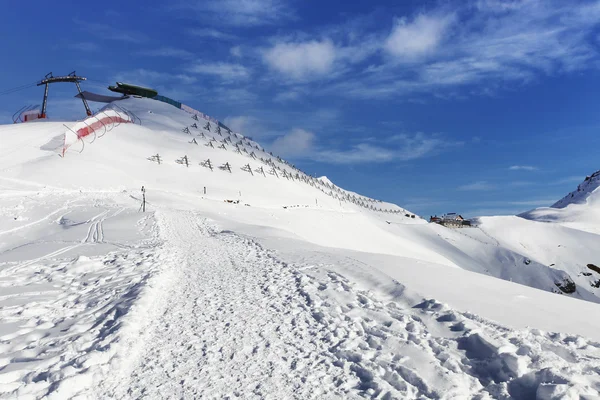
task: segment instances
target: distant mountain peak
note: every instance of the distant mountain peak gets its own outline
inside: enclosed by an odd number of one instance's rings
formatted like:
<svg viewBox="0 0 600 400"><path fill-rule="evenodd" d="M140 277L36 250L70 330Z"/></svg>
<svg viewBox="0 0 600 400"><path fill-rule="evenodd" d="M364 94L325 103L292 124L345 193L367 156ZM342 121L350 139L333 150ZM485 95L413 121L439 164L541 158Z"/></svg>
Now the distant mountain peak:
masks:
<svg viewBox="0 0 600 400"><path fill-rule="evenodd" d="M577 190L570 193L559 201L552 205L552 208L564 208L571 204L580 204L585 203L590 195L597 190L600 185L600 169L591 175L586 177L582 183L578 185Z"/></svg>

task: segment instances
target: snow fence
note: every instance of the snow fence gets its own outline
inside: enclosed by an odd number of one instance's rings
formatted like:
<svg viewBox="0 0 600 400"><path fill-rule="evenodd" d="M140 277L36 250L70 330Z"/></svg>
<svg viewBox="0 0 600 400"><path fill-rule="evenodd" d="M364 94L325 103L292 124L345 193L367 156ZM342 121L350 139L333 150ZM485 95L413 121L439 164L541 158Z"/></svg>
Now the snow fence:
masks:
<svg viewBox="0 0 600 400"><path fill-rule="evenodd" d="M79 152L83 151L85 145L84 138L88 137L92 138L90 144L97 139L95 138L101 137L107 132L111 131L115 127L123 123L134 123L139 122L141 125L141 120L130 111L115 105L110 104L94 115L78 122L72 127L65 126L67 129L64 134L64 140L61 152L63 158L66 151L71 147L76 145L80 148Z"/></svg>

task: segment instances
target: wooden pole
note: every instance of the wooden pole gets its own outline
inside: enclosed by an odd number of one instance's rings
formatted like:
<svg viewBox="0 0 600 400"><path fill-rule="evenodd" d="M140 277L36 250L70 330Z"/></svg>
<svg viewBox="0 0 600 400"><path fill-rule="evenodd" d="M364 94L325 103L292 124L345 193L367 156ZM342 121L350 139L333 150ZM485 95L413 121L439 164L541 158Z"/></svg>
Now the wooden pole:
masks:
<svg viewBox="0 0 600 400"><path fill-rule="evenodd" d="M142 211L145 212L145 206L146 202L145 195L145 189L143 185L141 189L143 198L142 205Z"/></svg>

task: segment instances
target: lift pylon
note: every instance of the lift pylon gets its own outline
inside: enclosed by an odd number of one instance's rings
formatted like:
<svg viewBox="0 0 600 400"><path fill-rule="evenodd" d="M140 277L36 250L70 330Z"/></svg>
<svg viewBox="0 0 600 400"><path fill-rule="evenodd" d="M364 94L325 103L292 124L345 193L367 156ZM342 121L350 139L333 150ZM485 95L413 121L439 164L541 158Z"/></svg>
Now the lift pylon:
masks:
<svg viewBox="0 0 600 400"><path fill-rule="evenodd" d="M46 112L48 96L49 88L49 83L68 82L75 83L79 94L83 93L82 92L79 83L86 80L87 78L75 75L75 70L66 76L62 76L54 77L51 72L46 75L44 79L37 84L37 86L45 85L45 89L41 113L38 118L46 118ZM82 95L81 97L88 116L93 115L86 100Z"/></svg>

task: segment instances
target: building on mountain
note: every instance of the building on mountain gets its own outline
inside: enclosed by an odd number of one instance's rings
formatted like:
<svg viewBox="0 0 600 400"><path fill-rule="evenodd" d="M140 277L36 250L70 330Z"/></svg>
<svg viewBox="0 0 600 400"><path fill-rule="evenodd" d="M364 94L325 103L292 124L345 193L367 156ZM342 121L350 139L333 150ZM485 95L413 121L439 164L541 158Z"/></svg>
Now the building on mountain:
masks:
<svg viewBox="0 0 600 400"><path fill-rule="evenodd" d="M466 219L460 215L453 213L447 213L440 217L436 216L430 216L430 223L436 223L449 228L454 228L471 227L471 221Z"/></svg>

